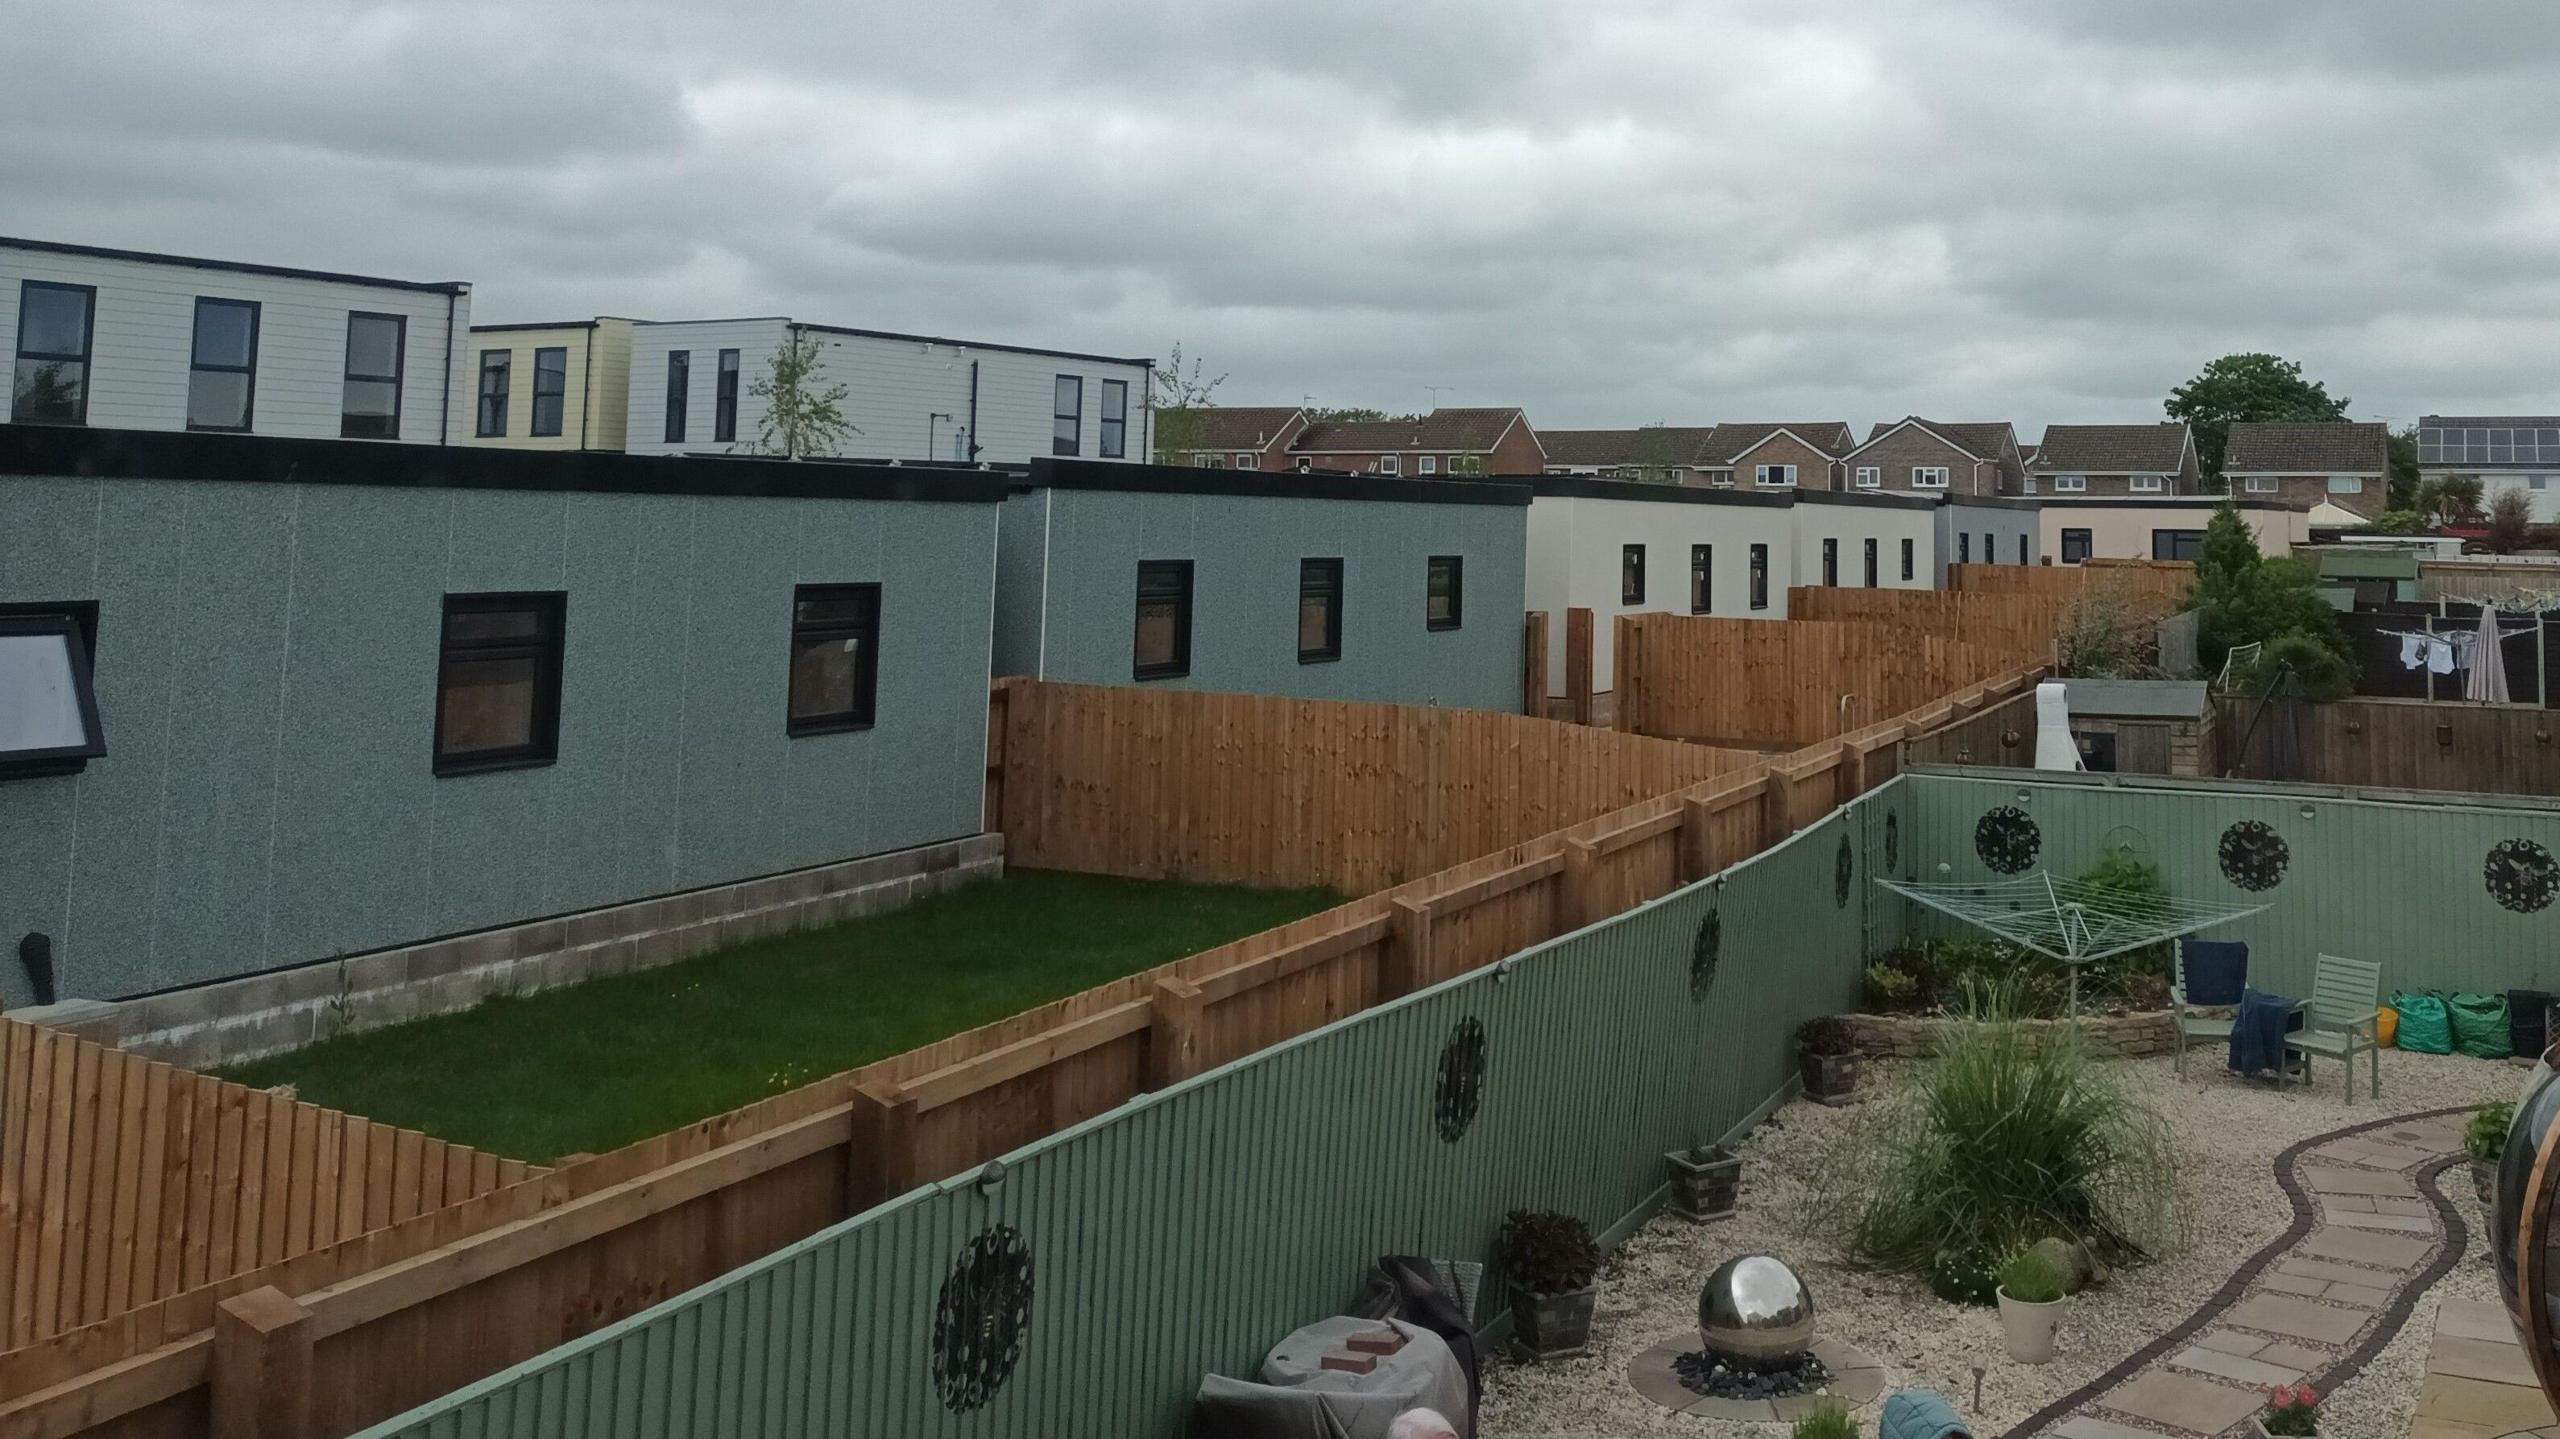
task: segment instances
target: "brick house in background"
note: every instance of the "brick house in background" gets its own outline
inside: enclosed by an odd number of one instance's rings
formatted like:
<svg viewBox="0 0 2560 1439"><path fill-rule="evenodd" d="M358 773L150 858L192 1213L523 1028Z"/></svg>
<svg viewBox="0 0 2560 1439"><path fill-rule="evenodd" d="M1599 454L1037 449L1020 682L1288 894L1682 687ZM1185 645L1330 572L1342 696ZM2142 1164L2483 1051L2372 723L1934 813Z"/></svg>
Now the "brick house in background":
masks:
<svg viewBox="0 0 2560 1439"><path fill-rule="evenodd" d="M1309 426L1301 407L1221 407L1168 412L1158 422L1159 433L1170 427L1190 441L1180 448L1164 447L1158 462L1199 467L1281 471L1293 468L1290 449Z"/></svg>
<svg viewBox="0 0 2560 1439"><path fill-rule="evenodd" d="M1309 425L1289 449L1295 468L1416 477L1438 477L1450 474L1537 475L1544 472L1548 455L1521 408L1443 408L1415 419L1321 422Z"/></svg>
<svg viewBox="0 0 2560 1439"><path fill-rule="evenodd" d="M1700 459L1716 427L1656 426L1627 429L1597 430L1547 430L1537 435L1547 458L1542 472L1549 475L1620 478L1692 485L1707 483Z"/></svg>
<svg viewBox="0 0 2560 1439"><path fill-rule="evenodd" d="M1709 485L1742 489L1836 489L1839 457L1854 445L1854 431L1844 421L1823 422L1760 422L1720 424L1713 430L1701 454L1701 467Z"/></svg>
<svg viewBox="0 0 2560 1439"><path fill-rule="evenodd" d="M2330 421L2326 422L2235 422L2231 426L2222 470L2230 492L2236 497L2278 497L2312 506L2314 523L2322 522L2318 507L2326 503L2368 520L2385 509L2390 447L2388 426L2379 422Z"/></svg>
<svg viewBox="0 0 2560 1439"><path fill-rule="evenodd" d="M1903 493L1996 496L2025 494L2026 476L2013 425L2006 422L1945 423L1910 416L1903 421L1877 424L1866 441L1840 458L1845 489Z"/></svg>
<svg viewBox="0 0 2560 1439"><path fill-rule="evenodd" d="M2201 471L2190 428L2180 421L2151 424L2049 426L2027 462L2028 493L2058 495L2193 495L2201 488Z"/></svg>

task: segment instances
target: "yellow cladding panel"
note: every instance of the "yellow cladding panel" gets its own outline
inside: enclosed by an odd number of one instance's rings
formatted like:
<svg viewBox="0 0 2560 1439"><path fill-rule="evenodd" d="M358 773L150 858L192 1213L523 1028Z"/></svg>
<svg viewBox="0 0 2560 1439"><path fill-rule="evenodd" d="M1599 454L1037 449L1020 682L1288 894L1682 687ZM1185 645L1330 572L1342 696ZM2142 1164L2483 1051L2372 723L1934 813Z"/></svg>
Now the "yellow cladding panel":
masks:
<svg viewBox="0 0 2560 1439"><path fill-rule="evenodd" d="M607 318L590 323L536 328L475 329L471 332L469 361L463 368L464 395L458 410L467 417L466 444L545 450L623 450L629 362L630 321ZM566 371L558 435L532 434L537 352L555 348L565 352ZM504 434L483 436L481 429L480 382L484 356L503 351L510 362Z"/></svg>

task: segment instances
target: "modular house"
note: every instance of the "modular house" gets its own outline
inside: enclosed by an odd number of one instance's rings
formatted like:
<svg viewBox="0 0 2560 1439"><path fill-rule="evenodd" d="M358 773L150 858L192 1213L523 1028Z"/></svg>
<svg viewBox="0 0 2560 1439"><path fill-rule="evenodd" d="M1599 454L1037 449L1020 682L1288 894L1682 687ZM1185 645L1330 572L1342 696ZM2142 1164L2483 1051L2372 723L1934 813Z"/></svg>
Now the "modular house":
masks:
<svg viewBox="0 0 2560 1439"><path fill-rule="evenodd" d="M615 316L581 321L473 326L470 332L471 424L465 443L533 449L590 449L616 451L626 449L632 321Z"/></svg>
<svg viewBox="0 0 2560 1439"><path fill-rule="evenodd" d="M1673 613L1738 618L1785 618L1788 587L1802 582L1795 531L1794 495L1550 475L1536 480L1528 517L1527 609L1547 615L1549 697L1566 694L1566 611L1580 607L1593 611L1592 684L1595 695L1614 693L1614 618L1625 613Z"/></svg>
<svg viewBox="0 0 2560 1439"><path fill-rule="evenodd" d="M2471 478L2481 483L2481 507L2487 511L2501 493L2512 490L2526 494L2531 521L2547 524L2560 519L2560 416L2427 416L2421 418L2418 429L2418 458L2420 479Z"/></svg>
<svg viewBox="0 0 2560 1439"><path fill-rule="evenodd" d="M1993 496L1949 496L1937 510L1938 573L1934 583L1943 589L1948 583L1946 567L1953 564L2038 564L2042 550L2039 500Z"/></svg>
<svg viewBox="0 0 2560 1439"><path fill-rule="evenodd" d="M812 388L844 387L842 409L852 428L834 449L837 456L915 462L1019 464L1037 457L1074 457L1114 462L1144 463L1152 444L1150 396L1154 361L797 322L783 317L635 323L632 336L626 449L634 454L751 453L758 447L768 406L756 389L769 376L772 359L794 335L814 339L819 357Z"/></svg>
<svg viewBox="0 0 2560 1439"><path fill-rule="evenodd" d="M14 341L9 423L437 443L459 441L470 425L457 400L467 348L471 289L461 282L421 282L0 237L0 332Z"/></svg>
<svg viewBox="0 0 2560 1439"><path fill-rule="evenodd" d="M1004 505L996 606L995 673L1053 680L1516 711L1521 704L1526 487L1518 484L1043 460L1033 462Z"/></svg>
<svg viewBox="0 0 2560 1439"><path fill-rule="evenodd" d="M160 1052L197 1063L292 1045L386 992L433 983L391 1005L401 1015L477 998L497 965L557 977L672 959L715 942L835 915L858 892L992 864L981 831L990 611L1001 478L978 470L675 458L0 426L0 530L14 539L0 578L0 693L51 698L0 710L0 941L50 964L0 964L0 1003L25 1005L46 977L64 1000L137 1000L106 1028L112 1038L198 1027Z"/></svg>
<svg viewBox="0 0 2560 1439"><path fill-rule="evenodd" d="M2075 565L2089 558L2193 560L2200 551L2205 528L2218 508L2227 504L2235 508L2266 556L2284 556L2311 537L2307 508L2300 503L2268 498L2193 496L2150 499L2133 496L2077 499L2065 496L2041 497L2039 516L2045 562Z"/></svg>
<svg viewBox="0 0 2560 1439"><path fill-rule="evenodd" d="M1857 588L1931 589L1937 585L1940 571L1936 557L1938 498L1918 495L1807 490L1794 494L1791 512L1796 550L1794 570L1797 584Z"/></svg>

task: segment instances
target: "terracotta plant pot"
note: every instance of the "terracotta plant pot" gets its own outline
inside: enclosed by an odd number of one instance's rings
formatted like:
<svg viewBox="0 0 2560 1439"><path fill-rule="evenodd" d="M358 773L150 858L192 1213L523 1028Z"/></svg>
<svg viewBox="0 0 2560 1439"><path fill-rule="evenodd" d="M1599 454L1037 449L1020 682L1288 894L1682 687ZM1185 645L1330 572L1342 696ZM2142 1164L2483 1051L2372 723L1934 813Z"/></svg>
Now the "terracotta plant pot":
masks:
<svg viewBox="0 0 2560 1439"><path fill-rule="evenodd" d="M1509 1289L1513 1322L1512 1347L1518 1357L1534 1362L1586 1353L1598 1286L1593 1285L1560 1294L1534 1294L1515 1285Z"/></svg>
<svg viewBox="0 0 2560 1439"><path fill-rule="evenodd" d="M1800 1070L1806 1097L1828 1105L1843 1104L1855 1090L1860 1071L1860 1057L1854 1052L1838 1054L1817 1054L1799 1048Z"/></svg>
<svg viewBox="0 0 2560 1439"><path fill-rule="evenodd" d="M1732 1216L1737 1204L1740 1159L1719 1146L1666 1153L1671 1185L1670 1208L1691 1222L1705 1222Z"/></svg>
<svg viewBox="0 0 2560 1439"><path fill-rule="evenodd" d="M2033 1303L2013 1299L2003 1288L1997 1293L1997 1300L2006 1344L2012 1359L2025 1364L2044 1364L2054 1357L2058 1332L2067 1300Z"/></svg>

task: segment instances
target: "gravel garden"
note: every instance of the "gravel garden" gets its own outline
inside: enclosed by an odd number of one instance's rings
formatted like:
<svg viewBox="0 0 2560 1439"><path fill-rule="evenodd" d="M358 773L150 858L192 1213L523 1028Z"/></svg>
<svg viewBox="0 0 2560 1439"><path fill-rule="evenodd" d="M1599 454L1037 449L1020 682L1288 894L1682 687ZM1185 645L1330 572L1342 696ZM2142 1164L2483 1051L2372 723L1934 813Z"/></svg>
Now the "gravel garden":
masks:
<svg viewBox="0 0 2560 1439"><path fill-rule="evenodd" d="M2004 1017L1924 1060L1870 1062L1848 1103L1791 1102L1740 1143L1740 1194L1730 1217L1697 1224L1666 1212L1648 1223L1601 1268L1587 1353L1533 1364L1505 1360L1488 1369L1480 1432L1491 1439L1597 1435L1779 1434L1782 1426L1705 1418L1639 1392L1629 1371L1682 1335L1697 1346L1701 1280L1739 1255L1772 1254L1794 1268L1812 1297L1823 1341L1880 1368L1884 1392L1923 1386L1947 1397L1978 1435L2050 1433L2066 1419L2175 1436L2244 1431L2284 1363L2317 1378L2348 1374L2318 1406L2319 1435L2376 1439L2408 1433L2437 1304L2496 1293L2460 1148L2467 1111L2516 1097L2527 1071L2511 1063L2383 1050L2380 1096L2348 1104L2335 1086L2282 1087L2226 1074L2214 1049L2190 1055L2182 1078L2167 1057L2115 1058L2083 1044L2050 1045ZM2092 1282L2063 1301L2050 1361L2020 1363L1990 1292L2003 1279L2024 1288L2094 1259ZM2027 1264L2018 1256L2045 1237L2076 1239L2061 1265ZM2448 1198L2470 1240L2455 1263L2445 1223L2430 1191ZM2006 1017L2043 1009L2009 992L1991 1002ZM2210 1417L2154 1420L2153 1416L2202 1399ZM1860 1432L1875 1433L1876 1408L1864 1402L1852 1416ZM2162 1375L2123 1367L2155 1350ZM2331 1234L2343 1264L2319 1258Z"/></svg>

